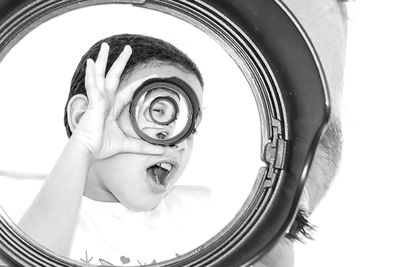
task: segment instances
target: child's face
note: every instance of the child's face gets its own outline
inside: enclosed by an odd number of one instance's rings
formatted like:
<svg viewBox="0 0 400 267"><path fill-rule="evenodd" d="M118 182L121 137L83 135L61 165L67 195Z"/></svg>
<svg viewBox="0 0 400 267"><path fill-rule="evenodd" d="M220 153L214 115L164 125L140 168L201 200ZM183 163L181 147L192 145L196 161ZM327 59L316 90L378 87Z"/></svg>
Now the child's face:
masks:
<svg viewBox="0 0 400 267"><path fill-rule="evenodd" d="M173 147L165 147L165 153L161 155L144 155L127 153L119 154L107 159L93 162L89 169L88 180L86 191L96 192L96 195L100 194L104 194L106 198L116 200L125 206L136 211L147 211L157 206L163 198L172 188L184 170L190 157L193 145L193 134L190 137ZM195 92L199 100L200 106L202 106L202 96L203 90L197 77L193 74L182 70L174 65L158 64L152 64L138 67L121 82L118 90L140 79L148 77L153 79L155 75L160 78L176 77L186 82ZM124 109L118 121L120 127L125 134L131 137L139 138L131 124L128 104ZM160 169L154 170L153 166L162 162L164 167L168 168L172 167L171 171L166 173ZM158 134L150 125L149 128L142 130L150 136ZM146 120L146 109L143 107L139 120ZM171 92L162 92L175 99L179 104L179 98ZM162 177L167 177L161 183L155 182L155 175ZM161 93L156 90L149 92L148 96L151 98ZM173 131L173 125L165 131Z"/></svg>

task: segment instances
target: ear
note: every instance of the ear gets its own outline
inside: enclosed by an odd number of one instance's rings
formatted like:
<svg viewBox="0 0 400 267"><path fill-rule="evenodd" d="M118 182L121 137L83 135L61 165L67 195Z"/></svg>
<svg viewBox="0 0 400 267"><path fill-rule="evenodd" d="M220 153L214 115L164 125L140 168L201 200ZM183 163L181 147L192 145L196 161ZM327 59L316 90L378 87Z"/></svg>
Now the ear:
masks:
<svg viewBox="0 0 400 267"><path fill-rule="evenodd" d="M87 109L88 105L88 99L85 95L81 94L77 94L72 97L69 101L67 107L68 124L71 131L73 133L78 124L82 116L83 116Z"/></svg>

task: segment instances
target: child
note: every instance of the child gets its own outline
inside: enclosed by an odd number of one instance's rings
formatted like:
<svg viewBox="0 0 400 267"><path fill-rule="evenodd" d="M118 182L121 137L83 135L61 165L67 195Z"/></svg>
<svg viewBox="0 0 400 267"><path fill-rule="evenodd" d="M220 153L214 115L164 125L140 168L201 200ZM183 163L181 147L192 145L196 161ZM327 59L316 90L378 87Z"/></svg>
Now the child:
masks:
<svg viewBox="0 0 400 267"><path fill-rule="evenodd" d="M185 224L185 215L179 222L177 213L186 208L181 197L187 195L186 201L194 201L205 196L207 191L201 188L182 187L171 190L187 165L193 146L193 134L174 146L160 146L151 144L139 138L130 121L129 106L135 91L143 82L152 78L165 78L176 77L187 83L193 90L202 106L203 81L200 73L195 64L183 53L171 45L161 40L145 36L124 34L110 37L96 43L82 58L72 79L71 88L65 110L64 121L69 140L58 160L35 199L19 223L20 228L30 237L56 253L89 263L106 264L125 264L131 261L151 263L155 261L157 251L164 250L159 257L172 258L179 248L169 247L163 240L173 240L175 231ZM158 184L148 170L154 166L163 167L163 182ZM132 254L141 254L138 258L132 258ZM154 237L155 228L158 232Z"/></svg>

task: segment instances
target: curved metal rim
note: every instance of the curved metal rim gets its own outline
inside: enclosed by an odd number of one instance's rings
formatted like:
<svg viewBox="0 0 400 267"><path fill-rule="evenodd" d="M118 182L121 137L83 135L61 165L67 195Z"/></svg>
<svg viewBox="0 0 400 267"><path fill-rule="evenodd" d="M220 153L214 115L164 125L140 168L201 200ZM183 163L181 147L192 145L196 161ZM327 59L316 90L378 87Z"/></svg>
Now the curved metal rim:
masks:
<svg viewBox="0 0 400 267"><path fill-rule="evenodd" d="M255 96L260 113L262 141L262 158L264 159L266 144L270 143L270 135L273 122L279 121L283 137L288 137L288 128L285 109L278 83L271 68L257 47L245 33L228 18L202 1L154 1L102 0L98 1L94 0L79 1L75 0L48 0L37 0L30 2L0 26L0 55L0 60L14 44L33 28L57 15L82 7L96 4L119 3L140 3L145 7L162 11L183 19L205 31L218 41L240 66L248 80ZM262 211L266 209L271 199L275 197L277 188L284 173L283 171L277 172L277 179L266 187L265 180L267 173L267 167L262 167L253 189L242 209L229 225L216 236L199 248L177 258L162 263L162 266L202 266L216 260L227 251L237 245L245 235L253 230L260 216L265 216ZM12 259L23 265L35 262L40 265L37 258L32 257L32 253L40 255L39 260L54 261L53 266L78 266L76 262L66 258L57 258L55 254L43 248L38 248L35 242L18 230L9 218L0 213L0 221L3 225L0 230L9 229L5 232L15 241L17 236L21 237L15 249L25 252L25 256L30 256L31 262L18 258ZM313 143L310 147L296 195L292 202L290 214L294 214L307 173L320 137L329 119L329 103L325 78L318 58L308 38L298 22L280 0L274 0L286 13L302 35L309 49L313 54L315 63L319 70L326 100L324 122L314 136ZM250 264L268 249L267 245L261 252L248 258L245 265ZM199 257L200 252L213 250L218 247L219 251L209 254L207 259ZM288 226L292 219L289 215L282 229ZM7 251L6 245L0 242L1 247ZM283 232L273 238L276 242ZM8 227L3 227L5 222ZM1 232L0 237L4 237Z"/></svg>

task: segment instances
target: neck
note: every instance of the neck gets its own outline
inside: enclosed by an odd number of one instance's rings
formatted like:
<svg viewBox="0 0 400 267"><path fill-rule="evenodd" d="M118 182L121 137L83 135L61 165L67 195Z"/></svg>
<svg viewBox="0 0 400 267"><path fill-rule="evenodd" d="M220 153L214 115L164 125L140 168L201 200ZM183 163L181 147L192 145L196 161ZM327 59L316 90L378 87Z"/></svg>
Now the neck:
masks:
<svg viewBox="0 0 400 267"><path fill-rule="evenodd" d="M97 175L89 170L87 181L86 183L84 195L89 198L96 201L105 202L119 202L117 198L105 187L103 183L100 182Z"/></svg>

